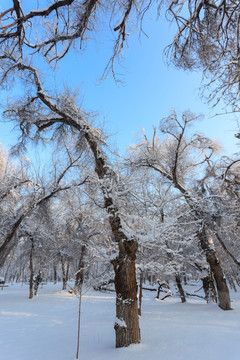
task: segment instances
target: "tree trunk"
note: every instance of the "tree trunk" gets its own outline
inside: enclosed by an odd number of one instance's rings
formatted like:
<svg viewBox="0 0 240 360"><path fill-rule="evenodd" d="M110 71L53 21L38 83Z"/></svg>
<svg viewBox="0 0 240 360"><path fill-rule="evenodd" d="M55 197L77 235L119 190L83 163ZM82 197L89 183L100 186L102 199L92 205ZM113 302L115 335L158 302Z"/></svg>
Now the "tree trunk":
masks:
<svg viewBox="0 0 240 360"><path fill-rule="evenodd" d="M161 285L159 285L157 291L156 299L159 299L161 290Z"/></svg>
<svg viewBox="0 0 240 360"><path fill-rule="evenodd" d="M54 265L53 269L54 267L54 284L57 284L57 269L55 265Z"/></svg>
<svg viewBox="0 0 240 360"><path fill-rule="evenodd" d="M137 241L126 239L118 243L119 247L119 256L112 262L114 267L115 275L116 303L116 320L114 328L116 335L116 348L125 347L134 344L140 343L140 334L138 313L137 292L135 265L136 254L138 246Z"/></svg>
<svg viewBox="0 0 240 360"><path fill-rule="evenodd" d="M37 296L38 294L38 290L39 286L42 281L41 271L39 271L39 273L36 278L35 280L34 291L34 295Z"/></svg>
<svg viewBox="0 0 240 360"><path fill-rule="evenodd" d="M86 254L86 250L87 250L85 245L82 245L81 249L81 253L79 261L78 269L75 280L74 290L79 292L82 287L84 279L84 270L85 266L84 259Z"/></svg>
<svg viewBox="0 0 240 360"><path fill-rule="evenodd" d="M237 289L233 279L231 275L228 275L227 278L228 282L230 286L230 288L234 290L234 292L237 292Z"/></svg>
<svg viewBox="0 0 240 360"><path fill-rule="evenodd" d="M202 280L203 288L205 296L205 299L207 303L209 303L210 297L210 291L209 286L210 282L209 275L206 276L201 279Z"/></svg>
<svg viewBox="0 0 240 360"><path fill-rule="evenodd" d="M185 303L186 301L185 293L184 292L181 282L180 275L178 274L176 274L175 279L176 279L176 283L179 291L182 303Z"/></svg>
<svg viewBox="0 0 240 360"><path fill-rule="evenodd" d="M66 276L66 272L63 259L61 256L60 261L61 259L62 274L62 281L63 283L62 290L66 290L67 283Z"/></svg>
<svg viewBox="0 0 240 360"><path fill-rule="evenodd" d="M33 255L34 245L33 238L30 238L31 244L30 256L29 261L30 276L29 285L29 299L32 299L33 297L33 285L34 281L33 280L34 276L33 263Z"/></svg>
<svg viewBox="0 0 240 360"><path fill-rule="evenodd" d="M140 277L139 292L139 300L138 315L142 316L141 315L142 301L143 292L142 294L143 286L143 272L140 268Z"/></svg>
<svg viewBox="0 0 240 360"><path fill-rule="evenodd" d="M217 295L216 288L215 286L212 271L209 276L210 276L210 284L211 298L214 303L217 303Z"/></svg>
<svg viewBox="0 0 240 360"><path fill-rule="evenodd" d="M226 310L231 310L230 296L228 287L223 272L221 265L217 257L216 252L214 248L214 245L210 243L207 235L205 227L203 226L202 230L198 233L198 237L200 241L202 249L205 251L207 261L209 265L215 281L217 290L218 300L218 304L221 309Z"/></svg>
<svg viewBox="0 0 240 360"><path fill-rule="evenodd" d="M66 284L68 282L69 278L69 272L70 266L70 262L67 263L66 277Z"/></svg>
<svg viewBox="0 0 240 360"><path fill-rule="evenodd" d="M104 199L104 207L108 214L109 221L114 240L118 244L119 252L117 259L114 261L116 297L116 315L118 320L115 325L116 339L116 347L124 347L133 344L140 343L140 335L137 300L137 290L135 268L136 251L138 246L135 240L128 239L122 230L121 220L118 207L115 198L117 193L116 189L119 184L119 177L108 163L106 156L103 151L101 145L101 134L89 124L84 119L83 123L71 116L64 112L55 104L42 92L41 84L38 80L38 98L53 111L65 119L63 120L83 134L91 150L95 160L95 171L101 183L101 189ZM115 182L113 194L111 188ZM120 181L120 189L122 194L122 185ZM124 326L120 325L122 319Z"/></svg>
<svg viewBox="0 0 240 360"><path fill-rule="evenodd" d="M7 234L3 243L0 247L0 268L3 267L4 264L8 256L12 249L15 245L15 243L13 240L16 233L20 225L24 218L25 218L26 214L22 214L17 221L13 224L12 228L9 233L10 234Z"/></svg>

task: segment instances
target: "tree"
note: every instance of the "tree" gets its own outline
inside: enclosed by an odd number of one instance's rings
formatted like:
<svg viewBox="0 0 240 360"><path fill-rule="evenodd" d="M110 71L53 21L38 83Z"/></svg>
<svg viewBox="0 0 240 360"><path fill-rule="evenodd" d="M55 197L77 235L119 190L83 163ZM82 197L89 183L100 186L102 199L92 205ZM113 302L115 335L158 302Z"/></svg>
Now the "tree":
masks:
<svg viewBox="0 0 240 360"><path fill-rule="evenodd" d="M207 261L213 274L217 288L219 305L223 310L227 310L231 309L229 291L220 262L218 258L212 237L210 232L218 218L219 214L214 201L210 204L209 197L196 190L191 186L190 178L194 170L204 171L204 167L208 168L208 164L216 149L216 145L207 138L198 134L194 134L189 140L187 137L187 130L192 121L197 117L190 113L183 113L180 121L175 111L172 114L164 119L160 124L160 132L167 137L165 141L156 138L155 132L151 142L146 138L134 149L133 156L133 160L134 164L155 170L161 176L168 180L182 196L192 213L192 217L199 221L198 230L196 234L200 245L206 256Z"/></svg>
<svg viewBox="0 0 240 360"><path fill-rule="evenodd" d="M205 182L208 193L215 199L215 205L218 209L218 214L225 214L222 216L218 217L218 221L215 222L214 227L211 232L214 241L220 245L218 251L220 257L223 261L224 268L229 280L230 284L233 285L232 277L238 281L236 274L239 268L240 264L238 260L239 254L238 248L239 230L239 165L238 167L239 160L234 160L225 156L220 159L217 163L211 165L206 176Z"/></svg>
<svg viewBox="0 0 240 360"><path fill-rule="evenodd" d="M74 98L71 93L60 94L55 97L55 101L44 92L38 72L25 57L29 48L36 48L25 38L26 32L23 25L33 17L39 17L39 12L30 15L20 20L22 12L19 2L15 2L14 11L17 16L17 20L13 19L13 23L9 24L7 14L11 14L12 8L2 14L2 21L6 20L7 25L3 26L2 39L1 69L0 82L3 87L12 75L18 73L24 76L29 75L28 90L20 104L12 104L5 113L6 118L18 119L22 134L22 140L17 150L21 150L25 148L26 139L33 136L37 140L42 138L42 134L52 128L55 132L58 128L59 140L63 133L78 134L80 142L91 149L95 162L95 170L101 183L101 188L104 195L105 207L109 214L109 218L114 238L119 245L119 256L114 263L117 278L128 278L131 284L123 286L123 281L116 280L117 296L117 317L125 321L127 327L116 326L117 341L116 346L126 346L140 341L140 335L137 311L137 299L135 285L135 260L137 248L136 240L127 238L122 230L121 221L118 215L118 210L111 192L111 183L118 183L118 179L111 166L108 165L106 157L100 146L104 141L100 132L89 124L88 115L76 106ZM78 27L76 38L81 38L88 25L89 18L95 8L96 2L84 3L85 10L81 13L83 8L77 3L77 7L67 8L67 16L71 13L76 21L76 13L80 16ZM59 1L40 16L53 12L58 15L57 6L66 6L66 2ZM62 21L68 26L64 29L65 35L74 24ZM72 38L67 35L67 40L71 45L75 35ZM53 40L49 41L55 43L56 33ZM120 28L125 30L125 23ZM124 261L126 254L129 261ZM47 51L53 48L51 44ZM126 277L126 272L132 274ZM67 2L68 5L74 2ZM33 130L35 135L31 134Z"/></svg>
<svg viewBox="0 0 240 360"><path fill-rule="evenodd" d="M0 267L2 267L11 251L16 244L19 237L19 229L30 216L35 215L36 208L38 210L52 198L56 196L60 191L65 191L71 187L77 187L83 185L87 179L86 177L77 182L66 184L63 183L67 173L74 167L81 156L81 152L76 158L69 158L66 166L61 169L56 169L55 163L53 167L53 179L46 179L41 183L40 178L33 180L35 179L26 178L26 169L21 167L11 172L10 181L5 189L2 195L2 201L5 212L8 207L11 209L10 216L2 217L2 228L0 252ZM18 174L14 172L18 170ZM14 201L10 201L11 197Z"/></svg>
<svg viewBox="0 0 240 360"><path fill-rule="evenodd" d="M45 7L40 9L37 0L31 4L33 10L24 3L22 5L19 0L8 1L1 12L0 43L5 52L19 59L30 54L32 58L42 57L47 62L54 65L72 51L74 46L82 48L90 36L95 36L94 32L100 28L101 20L105 20L115 36L113 52L106 66L103 77L111 70L115 79L114 62L118 59L127 40L133 29L134 25L142 31L142 23L145 15L154 3L156 4L160 15L165 11L167 19L176 24L176 32L173 42L166 48L166 53L170 61L178 67L185 69L202 69L207 79L206 87L209 91L209 85L215 85L209 93L210 100L214 99L217 104L222 98L235 110L239 110L239 30L239 4L232 0L202 0L198 1L188 0L161 1L141 0L136 1L130 0L101 3L97 0L78 1L74 0L62 0L45 2ZM0 58L4 59L4 54Z"/></svg>
<svg viewBox="0 0 240 360"><path fill-rule="evenodd" d="M90 119L89 115L76 105L75 95L68 92L54 96L49 96L49 92L44 91L38 70L33 67L28 61L21 60L12 53L9 53L9 49L5 49L5 53L2 57L3 66L1 76L1 84L5 83L9 75L17 72L27 79L29 86L28 90L21 102L12 103L5 112L6 117L15 121L19 124L21 131L22 139L18 147L20 150L24 149L26 140L30 138L36 140L43 139L44 132L49 139L50 130L52 133L52 138L58 139L60 144L64 134L70 134L77 137L77 142L82 147L91 151L95 165L94 169L99 179L99 186L102 192L104 200L104 206L109 216L109 221L113 237L118 245L119 249L119 254L113 262L115 273L115 283L117 296L116 301L116 311L119 322L116 322L116 346L121 347L140 342L140 333L138 321L135 264L136 254L138 246L137 241L134 237L128 238L125 234L123 230L117 204L118 192L122 193L122 186L121 179L113 168L109 163L105 154L102 149L105 142L101 132L90 124ZM119 325L121 320L124 326Z"/></svg>
<svg viewBox="0 0 240 360"><path fill-rule="evenodd" d="M29 164L27 162L20 158L18 163L12 164L8 155L2 151L0 161L0 202L1 216L0 220L1 224L0 241L0 267L3 265L8 255L16 244L16 233L19 226L23 219L24 215L23 215L29 205L27 198L27 194L31 192L29 186L31 183L28 173Z"/></svg>
<svg viewBox="0 0 240 360"><path fill-rule="evenodd" d="M240 63L239 30L240 24L239 19L240 7L239 3L233 0L212 0L208 1L202 0L196 2L191 0L182 1L178 0L169 2L162 0L161 3L163 7L167 6L167 16L170 21L176 23L177 27L177 32L171 45L166 49L166 53L170 61L179 68L194 70L195 69L202 69L207 79L205 87L208 92L209 101L215 100L215 105L222 99L236 111L239 111L240 68ZM214 87L209 87L214 84Z"/></svg>
<svg viewBox="0 0 240 360"><path fill-rule="evenodd" d="M40 9L38 1L36 1L30 6L35 10L30 10L26 3L21 4L19 0L8 1L12 6L7 3L0 16L1 20L0 35L0 44L8 53L12 55L17 53L20 58L27 53L34 57L41 55L49 63L55 63L59 61L68 54L75 45L81 49L91 35L101 24L100 18L107 19L111 28L116 36L114 36L114 46L113 53L107 65L103 75L104 78L111 69L115 78L113 66L115 61L119 56L131 30L131 19L137 22L137 19L141 19L152 3L148 0L141 0L137 1L129 0L109 2L103 3L98 0L76 1L78 0L62 0L45 2L45 7Z"/></svg>

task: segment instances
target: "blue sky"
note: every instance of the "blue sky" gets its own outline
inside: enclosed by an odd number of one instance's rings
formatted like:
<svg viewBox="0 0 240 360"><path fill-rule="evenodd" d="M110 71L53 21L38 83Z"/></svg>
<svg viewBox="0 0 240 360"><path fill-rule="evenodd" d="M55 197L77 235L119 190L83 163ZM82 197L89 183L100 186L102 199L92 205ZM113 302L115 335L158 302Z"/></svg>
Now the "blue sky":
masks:
<svg viewBox="0 0 240 360"><path fill-rule="evenodd" d="M79 89L85 110L93 110L99 114L99 121L104 124L105 132L112 134L110 142L123 153L126 147L136 141L135 135L140 133L143 127L149 136L151 136L153 126L157 126L161 118L168 115L174 107L179 113L190 109L193 113L206 115L204 120L195 125L196 130L221 142L225 151L228 155L239 151L234 135L237 131L236 115L213 116L222 112L221 106L212 110L199 98L198 91L201 81L201 73L193 73L180 71L171 66L166 65L163 59L163 49L170 43L174 33L174 28L167 24L163 18L157 19L156 10L152 9L145 19L143 26L148 38L142 34L140 38L138 31L131 33L122 55L121 63L115 65L115 73L121 73L120 79L124 80L122 84L116 84L111 75L101 83L99 81L109 58L113 47L113 38L111 33L106 29L97 34L95 40L89 40L85 50L66 57L59 65L56 74L51 73L49 86L58 88L64 85ZM12 125L0 123L0 141L7 146L16 142L16 132L11 132Z"/></svg>

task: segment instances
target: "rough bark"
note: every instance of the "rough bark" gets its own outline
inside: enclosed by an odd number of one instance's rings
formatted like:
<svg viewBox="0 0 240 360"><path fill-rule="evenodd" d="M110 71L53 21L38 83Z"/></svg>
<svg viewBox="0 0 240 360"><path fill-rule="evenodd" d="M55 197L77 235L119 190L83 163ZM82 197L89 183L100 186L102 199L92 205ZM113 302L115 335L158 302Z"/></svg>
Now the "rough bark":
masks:
<svg viewBox="0 0 240 360"><path fill-rule="evenodd" d="M202 230L198 233L198 237L200 241L202 249L205 251L207 261L209 265L215 281L217 290L218 298L218 304L221 309L226 310L231 310L231 306L229 290L223 272L221 265L217 257L216 251L215 250L213 244L210 244L209 241L206 231L205 227L203 226Z"/></svg>
<svg viewBox="0 0 240 360"><path fill-rule="evenodd" d="M116 335L116 348L125 347L134 344L140 343L140 334L138 314L137 291L135 264L136 254L138 246L137 241L133 240L124 240L119 243L119 255L113 262L115 274L116 302L116 321L114 326Z"/></svg>

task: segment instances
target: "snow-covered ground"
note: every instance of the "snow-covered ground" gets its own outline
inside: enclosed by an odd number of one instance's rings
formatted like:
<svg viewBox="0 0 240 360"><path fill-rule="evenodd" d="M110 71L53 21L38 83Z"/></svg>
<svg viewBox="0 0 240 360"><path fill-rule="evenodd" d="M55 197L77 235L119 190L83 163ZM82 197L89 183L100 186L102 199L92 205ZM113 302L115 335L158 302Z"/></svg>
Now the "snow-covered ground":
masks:
<svg viewBox="0 0 240 360"><path fill-rule="evenodd" d="M113 325L115 317L115 294L103 293L89 290L83 295L81 326L81 338L79 360L154 360L158 359L171 360L240 360L240 292L232 294L232 306L235 310L224 312L213 304L206 304L203 300L196 298L188 299L188 303L182 304L178 298L168 298L163 301L157 301L154 297L155 293L146 291L144 295L143 308L143 314L140 320L142 340L142 344L120 349L114 349L114 334ZM61 284L56 285L48 284L39 289L39 295L32 300L28 299L28 285L12 284L0 291L0 360L75 360L77 337L77 324L78 302L77 298L66 291L61 291ZM195 288L189 286L188 291L193 292Z"/></svg>

